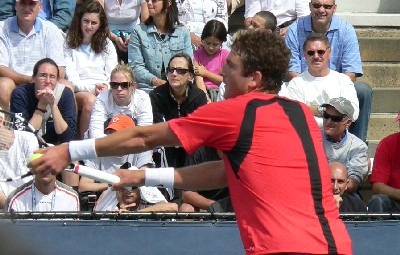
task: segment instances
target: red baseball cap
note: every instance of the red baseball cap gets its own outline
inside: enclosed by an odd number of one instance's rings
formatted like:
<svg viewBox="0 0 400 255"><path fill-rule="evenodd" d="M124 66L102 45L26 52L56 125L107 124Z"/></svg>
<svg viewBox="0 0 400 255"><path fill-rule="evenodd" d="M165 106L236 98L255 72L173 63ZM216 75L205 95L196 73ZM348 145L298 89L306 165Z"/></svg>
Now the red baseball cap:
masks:
<svg viewBox="0 0 400 255"><path fill-rule="evenodd" d="M112 117L106 129L104 130L110 130L119 131L124 129L127 128L135 126L135 122L128 116L126 115L121 114L117 115L114 115L116 116Z"/></svg>

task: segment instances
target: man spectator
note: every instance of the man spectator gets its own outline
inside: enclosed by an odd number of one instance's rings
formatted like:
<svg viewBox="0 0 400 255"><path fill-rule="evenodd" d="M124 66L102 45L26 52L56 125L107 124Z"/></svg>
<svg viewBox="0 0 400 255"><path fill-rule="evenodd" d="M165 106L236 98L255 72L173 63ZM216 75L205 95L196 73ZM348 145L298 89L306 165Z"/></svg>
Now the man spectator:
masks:
<svg viewBox="0 0 400 255"><path fill-rule="evenodd" d="M284 38L288 28L288 26L291 24L297 19L301 17L304 17L310 13L308 6L308 0L288 0L284 1L270 0L245 0L245 14L244 12L245 20L245 28L248 28L251 24L253 18L257 12L262 11L270 11L276 16L280 34Z"/></svg>
<svg viewBox="0 0 400 255"><path fill-rule="evenodd" d="M272 33L279 32L279 30L277 27L277 20L274 14L268 11L259 11L261 12L257 12L251 20L248 29L266 29Z"/></svg>
<svg viewBox="0 0 400 255"><path fill-rule="evenodd" d="M0 88L2 92L0 95L0 107L9 111L10 96L15 87L19 85L31 82L31 75L34 64L39 60L45 57L52 58L60 68L60 77L64 79L64 68L65 66L63 44L64 40L60 30L52 23L38 18L38 14L41 9L41 0L16 0L15 8L16 10L16 16L7 18L6 20L0 22Z"/></svg>
<svg viewBox="0 0 400 255"><path fill-rule="evenodd" d="M400 212L400 138L400 132L397 132L382 139L377 148L374 158L373 170L371 176L370 181L372 184L372 189L377 195L372 197L368 204L368 212L377 212L396 213ZM396 120L400 121L400 111Z"/></svg>
<svg viewBox="0 0 400 255"><path fill-rule="evenodd" d="M291 56L289 70L287 80L288 81L307 70L307 56L303 55L301 49L304 42L309 35L313 33L322 33L327 36L331 46L331 57L329 61L329 68L338 72L348 75L354 83L360 107L360 115L358 119L350 128L350 132L354 134L365 142L366 140L369 119L371 111L372 97L372 90L367 84L360 82L356 82L356 78L362 76L362 67L358 41L354 27L342 19L334 15L336 8L335 0L311 0L309 6L311 14L294 22L288 29L285 39L287 45L291 51Z"/></svg>
<svg viewBox="0 0 400 255"><path fill-rule="evenodd" d="M39 13L39 17L43 19L51 22L57 26L60 29L65 32L68 28L71 22L74 12L76 4L76 1L72 0L41 0L42 4L42 9ZM0 6L0 20L5 20L5 19L16 15L15 8L15 0L3 0Z"/></svg>
<svg viewBox="0 0 400 255"><path fill-rule="evenodd" d="M332 185L333 193L336 203L340 213L363 212L367 212L367 208L364 202L356 197L352 196L345 192L347 188L348 181L347 174L347 169L345 165L341 163L337 162L331 162L329 164L331 176Z"/></svg>
<svg viewBox="0 0 400 255"><path fill-rule="evenodd" d="M368 148L365 143L354 135L347 131L352 122L352 117L354 110L350 101L342 97L330 99L329 103L321 105L325 108L323 115L323 143L328 162L338 162L342 163L346 166L348 174L347 192L350 193L356 192L362 184L364 177L368 171Z"/></svg>
<svg viewBox="0 0 400 255"><path fill-rule="evenodd" d="M328 40L326 36L322 34L311 34L305 41L303 47L303 51L306 58L308 69L301 74L290 81L287 87L287 97L304 103L309 106L315 117L319 127L322 127L322 115L323 111L321 105L329 102L331 98L343 97L348 99L351 103L354 109L353 113L350 117L355 121L358 117L359 112L357 95L352 82L348 76L330 69L328 64L331 56L331 48ZM286 95L280 93L281 97Z"/></svg>
<svg viewBox="0 0 400 255"><path fill-rule="evenodd" d="M138 152L159 146L182 146L190 155L201 146L213 147L224 152L224 161L214 161L175 170L170 168L158 169L151 168L136 171L118 170L116 174L121 178L121 182L112 186L118 190L126 186L156 186L173 187L190 190L203 190L220 188L229 185L230 194L244 248L247 254L277 254L281 253L300 254L352 254L351 241L344 225L340 219L332 194L328 162L323 150L321 133L308 107L301 103L276 96L287 71L290 53L281 38L263 30L249 30L235 39L230 53L221 73L226 84L225 101L204 105L186 117L178 118L151 126L135 127L95 140L73 141L67 144L41 149L37 153L44 153L42 157L30 162L29 166L40 172L61 172L73 160Z"/></svg>
<svg viewBox="0 0 400 255"><path fill-rule="evenodd" d="M27 212L25 211L34 212L76 211L80 210L78 193L67 185L56 180L56 175L41 173L43 174L36 174L33 180L22 185L15 190L8 196L4 209L4 211L11 212Z"/></svg>

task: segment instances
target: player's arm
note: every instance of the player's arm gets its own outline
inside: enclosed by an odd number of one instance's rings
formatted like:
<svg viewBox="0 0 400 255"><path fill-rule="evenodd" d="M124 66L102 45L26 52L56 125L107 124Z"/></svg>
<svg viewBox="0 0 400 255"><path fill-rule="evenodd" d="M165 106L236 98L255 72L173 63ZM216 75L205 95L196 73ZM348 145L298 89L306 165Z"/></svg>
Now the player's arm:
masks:
<svg viewBox="0 0 400 255"><path fill-rule="evenodd" d="M165 187L174 187L189 190L208 190L222 188L227 186L226 175L224 164L222 160L218 161L213 161L177 169L153 169L151 168L144 170L131 171L127 170L119 170L115 173L120 177L121 181L113 186L113 188L118 190L127 186L153 186L155 183L163 185Z"/></svg>

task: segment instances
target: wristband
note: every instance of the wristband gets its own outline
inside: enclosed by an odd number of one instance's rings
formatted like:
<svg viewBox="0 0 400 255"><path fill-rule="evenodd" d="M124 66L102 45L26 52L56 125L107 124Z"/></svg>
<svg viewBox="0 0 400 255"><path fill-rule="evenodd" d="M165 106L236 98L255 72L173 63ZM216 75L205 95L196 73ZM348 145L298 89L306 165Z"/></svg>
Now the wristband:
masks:
<svg viewBox="0 0 400 255"><path fill-rule="evenodd" d="M145 186L156 187L173 188L174 184L174 168L169 167L167 168L146 168L145 171Z"/></svg>
<svg viewBox="0 0 400 255"><path fill-rule="evenodd" d="M39 111L43 113L46 113L46 110L42 109L41 109L38 107L37 106L35 110Z"/></svg>
<svg viewBox="0 0 400 255"><path fill-rule="evenodd" d="M85 159L92 159L97 158L97 154L95 148L95 139L93 138L94 139L89 139L77 141L73 141L69 142L69 151L71 159L71 161L77 161Z"/></svg>

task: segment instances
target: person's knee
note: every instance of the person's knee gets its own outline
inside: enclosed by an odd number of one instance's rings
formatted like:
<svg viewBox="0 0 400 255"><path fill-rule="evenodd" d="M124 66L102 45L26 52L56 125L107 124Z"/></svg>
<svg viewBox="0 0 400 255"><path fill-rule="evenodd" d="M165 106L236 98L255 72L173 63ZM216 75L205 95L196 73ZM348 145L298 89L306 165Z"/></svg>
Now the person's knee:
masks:
<svg viewBox="0 0 400 255"><path fill-rule="evenodd" d="M90 112L92 111L95 99L95 96L93 94L87 93L83 99L83 109L81 110L85 111Z"/></svg>
<svg viewBox="0 0 400 255"><path fill-rule="evenodd" d="M372 88L367 84L363 82L356 81L354 84L357 94L358 97L367 98L371 98L372 96Z"/></svg>
<svg viewBox="0 0 400 255"><path fill-rule="evenodd" d="M62 84L71 89L71 90L74 94L74 87L71 82L68 81L64 79L60 79L59 82L61 84Z"/></svg>
<svg viewBox="0 0 400 255"><path fill-rule="evenodd" d="M373 196L368 203L368 211L371 212L388 212L390 209L391 200L388 196L380 194Z"/></svg>
<svg viewBox="0 0 400 255"><path fill-rule="evenodd" d="M190 212L194 212L196 211L195 207L190 204L186 203L182 203L182 204L179 208L179 212L190 213Z"/></svg>
<svg viewBox="0 0 400 255"><path fill-rule="evenodd" d="M1 77L0 80L0 92L1 90L0 97L0 106L5 110L9 110L9 105L11 97L11 95L16 86L13 80L9 78L5 77Z"/></svg>

